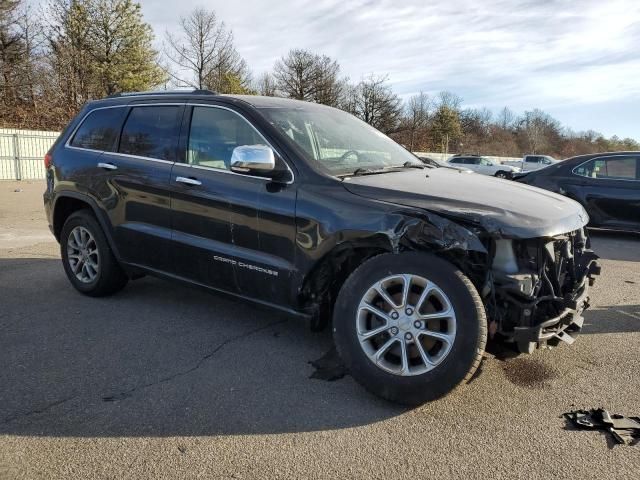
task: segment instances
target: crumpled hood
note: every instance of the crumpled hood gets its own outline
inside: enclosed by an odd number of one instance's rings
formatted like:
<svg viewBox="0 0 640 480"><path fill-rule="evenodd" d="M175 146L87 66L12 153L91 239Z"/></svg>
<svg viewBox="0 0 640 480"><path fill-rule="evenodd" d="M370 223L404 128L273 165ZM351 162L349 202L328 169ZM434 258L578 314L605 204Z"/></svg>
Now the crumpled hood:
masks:
<svg viewBox="0 0 640 480"><path fill-rule="evenodd" d="M343 185L350 193L386 202L424 209L449 218L459 219L479 226L492 236L506 238L531 238L557 235L579 229L588 223L588 215L580 204L564 196L516 182L442 168L421 170L409 168L405 171L345 178Z"/></svg>

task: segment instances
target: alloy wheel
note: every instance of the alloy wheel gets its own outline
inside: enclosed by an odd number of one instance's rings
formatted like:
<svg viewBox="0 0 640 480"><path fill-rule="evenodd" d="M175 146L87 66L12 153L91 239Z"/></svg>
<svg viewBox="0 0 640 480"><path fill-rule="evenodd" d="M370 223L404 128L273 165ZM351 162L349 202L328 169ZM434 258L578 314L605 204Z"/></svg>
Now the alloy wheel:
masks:
<svg viewBox="0 0 640 480"><path fill-rule="evenodd" d="M456 316L451 302L445 293L434 283L420 276L409 274L397 274L385 278L370 286L360 301L356 316L356 327L360 345L370 361L380 368L390 373L401 376L410 376L419 375L434 369L446 358L454 343L456 332Z"/></svg>
<svg viewBox="0 0 640 480"><path fill-rule="evenodd" d="M95 239L89 230L82 226L76 226L70 233L67 243L67 258L71 270L78 280L84 283L91 283L96 279L99 273L99 265L100 259L97 245Z"/></svg>

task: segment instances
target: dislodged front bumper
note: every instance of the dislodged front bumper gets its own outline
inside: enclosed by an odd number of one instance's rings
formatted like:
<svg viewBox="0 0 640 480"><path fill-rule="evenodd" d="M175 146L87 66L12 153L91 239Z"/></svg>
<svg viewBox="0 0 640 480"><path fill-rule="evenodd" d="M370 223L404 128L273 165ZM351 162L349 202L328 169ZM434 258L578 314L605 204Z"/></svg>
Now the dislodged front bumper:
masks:
<svg viewBox="0 0 640 480"><path fill-rule="evenodd" d="M519 326L514 328L513 339L521 351L531 353L537 346L546 345L557 345L561 340L571 345L575 340L575 335L580 332L584 322L583 311L589 307L588 284L585 283L583 291L575 301L575 308L565 308L561 314L553 318L548 319L533 327L525 327Z"/></svg>
<svg viewBox="0 0 640 480"><path fill-rule="evenodd" d="M494 330L508 340L516 343L520 351L530 353L537 347L556 344L561 341L571 344L583 325L583 311L589 307L588 292L600 270L595 253L587 247L588 241L584 233L580 230L548 239L530 239L517 244L507 243L497 244L494 257L493 286L487 303ZM513 273L504 273L509 268ZM516 264L519 270L514 272Z"/></svg>

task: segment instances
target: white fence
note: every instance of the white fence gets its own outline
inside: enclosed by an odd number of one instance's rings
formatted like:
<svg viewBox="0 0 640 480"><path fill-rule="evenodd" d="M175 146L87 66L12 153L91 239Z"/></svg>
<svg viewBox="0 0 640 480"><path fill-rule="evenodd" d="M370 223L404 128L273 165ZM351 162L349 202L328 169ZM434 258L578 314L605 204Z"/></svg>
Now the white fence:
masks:
<svg viewBox="0 0 640 480"><path fill-rule="evenodd" d="M59 135L57 132L50 132L26 130L0 129L0 180L28 180L45 179L44 156Z"/></svg>

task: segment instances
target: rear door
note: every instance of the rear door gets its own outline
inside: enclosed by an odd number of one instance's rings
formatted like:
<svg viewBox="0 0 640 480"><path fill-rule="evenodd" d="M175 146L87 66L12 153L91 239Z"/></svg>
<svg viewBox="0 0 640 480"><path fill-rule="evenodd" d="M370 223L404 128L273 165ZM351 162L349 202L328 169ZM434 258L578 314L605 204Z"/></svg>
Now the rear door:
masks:
<svg viewBox="0 0 640 480"><path fill-rule="evenodd" d="M102 202L108 210L114 230L114 237L121 256L125 262L165 272L169 266L169 248L171 231L170 218L170 175L173 164L176 160L179 134L184 105L178 104L158 104L154 105L137 105L127 108L119 142L114 152L105 152L100 159L97 177Z"/></svg>
<svg viewBox="0 0 640 480"><path fill-rule="evenodd" d="M592 224L603 227L633 229L640 229L640 156L623 154L600 157L587 161L573 169L573 181L579 184L581 199L592 219Z"/></svg>
<svg viewBox="0 0 640 480"><path fill-rule="evenodd" d="M214 288L238 293L254 299L276 304L287 304L288 284L294 261L295 221L295 187L291 184L274 183L269 178L232 172L230 168L230 161L235 147L243 145L269 144L253 125L236 111L222 106L193 105L187 108L189 123L186 145L186 163L176 164L171 177L173 191L172 210L173 238L171 252L173 268L177 275ZM277 158L277 168L287 168L282 159Z"/></svg>
<svg viewBox="0 0 640 480"><path fill-rule="evenodd" d="M469 165L466 166L479 173L487 175L492 175L492 173L487 170L492 167L486 166L480 158L474 157L470 157L467 161Z"/></svg>
<svg viewBox="0 0 640 480"><path fill-rule="evenodd" d="M479 166L480 172L486 175L494 175L496 171L497 172L499 168L492 163L489 159L483 157L479 159L478 160L480 165Z"/></svg>

